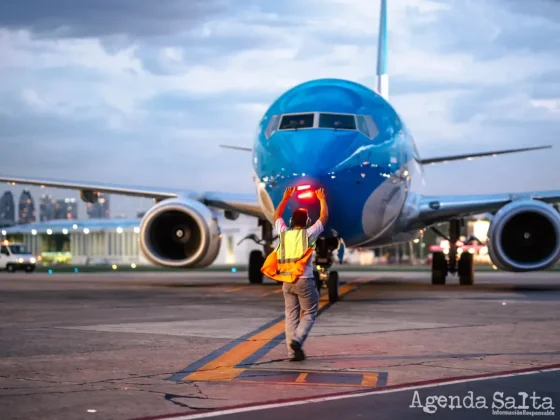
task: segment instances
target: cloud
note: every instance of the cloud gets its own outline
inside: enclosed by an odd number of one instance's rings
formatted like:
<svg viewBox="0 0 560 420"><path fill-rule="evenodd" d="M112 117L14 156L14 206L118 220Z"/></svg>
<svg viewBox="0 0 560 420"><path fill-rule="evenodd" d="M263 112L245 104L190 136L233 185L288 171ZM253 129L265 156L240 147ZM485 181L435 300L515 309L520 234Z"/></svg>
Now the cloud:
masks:
<svg viewBox="0 0 560 420"><path fill-rule="evenodd" d="M554 16L560 17L560 6L552 0L535 0L531 1L509 0L486 2L479 0L435 0L448 7L441 7L436 12L436 19L439 23L437 32L432 32L430 45L438 51L446 53L453 53L459 50L470 54L477 59L484 60L490 60L505 56L511 56L513 52L532 54L553 51L557 51L560 46L560 26ZM417 34L424 33L434 27L425 23L413 23L412 31Z"/></svg>
<svg viewBox="0 0 560 420"><path fill-rule="evenodd" d="M348 78L373 87L376 61L378 2L367 0L326 0L270 2L255 0L163 0L157 3L145 0L103 1L94 3L59 0L44 1L0 2L0 117L0 139L4 152L0 156L1 172L139 184L247 192L252 191L250 155L218 148L221 143L251 146L258 122L269 104L285 90L307 80L325 77ZM389 67L392 102L413 132L423 156L522 146L551 141L559 129L560 69L559 5L552 1L482 0L390 0L389 5ZM535 187L547 167L534 167L535 175L506 187L515 190ZM464 183L450 183L446 176L429 180L432 188L460 193ZM505 186L494 179L478 185L479 192ZM486 176L488 169L480 169L469 181ZM516 158L506 158L500 162L514 162Z"/></svg>
<svg viewBox="0 0 560 420"><path fill-rule="evenodd" d="M156 3L149 0L99 0L95 2L85 2L69 0L21 0L16 2L3 2L0 6L0 25L10 29L26 29L38 35L58 38L63 37L99 37L117 35L133 37L172 35L189 29L211 16L225 11L228 2L221 0L161 0Z"/></svg>

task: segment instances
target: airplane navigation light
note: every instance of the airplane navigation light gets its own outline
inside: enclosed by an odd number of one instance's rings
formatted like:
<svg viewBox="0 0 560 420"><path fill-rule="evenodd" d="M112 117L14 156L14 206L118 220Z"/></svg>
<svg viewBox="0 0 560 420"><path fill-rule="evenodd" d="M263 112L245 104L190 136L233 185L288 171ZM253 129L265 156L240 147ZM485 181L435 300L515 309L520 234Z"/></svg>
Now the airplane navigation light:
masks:
<svg viewBox="0 0 560 420"><path fill-rule="evenodd" d="M309 192L302 193L298 195L299 200L300 199L304 199L313 197L313 193L311 191L307 191Z"/></svg>

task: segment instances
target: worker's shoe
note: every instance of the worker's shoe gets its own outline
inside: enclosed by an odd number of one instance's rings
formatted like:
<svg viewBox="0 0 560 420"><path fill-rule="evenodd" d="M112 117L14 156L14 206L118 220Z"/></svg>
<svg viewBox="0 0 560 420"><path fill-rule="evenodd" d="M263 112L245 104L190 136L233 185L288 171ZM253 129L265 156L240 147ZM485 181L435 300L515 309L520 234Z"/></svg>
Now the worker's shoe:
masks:
<svg viewBox="0 0 560 420"><path fill-rule="evenodd" d="M290 348L294 351L294 356L290 357L290 361L302 361L305 359L305 355L303 351L300 343L295 340L292 340L290 344Z"/></svg>

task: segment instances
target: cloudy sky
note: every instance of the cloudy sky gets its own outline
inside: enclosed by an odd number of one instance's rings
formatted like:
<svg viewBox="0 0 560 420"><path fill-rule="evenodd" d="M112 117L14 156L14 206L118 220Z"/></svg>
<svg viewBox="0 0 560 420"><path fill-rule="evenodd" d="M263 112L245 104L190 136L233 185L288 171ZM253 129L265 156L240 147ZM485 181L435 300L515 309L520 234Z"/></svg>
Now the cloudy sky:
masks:
<svg viewBox="0 0 560 420"><path fill-rule="evenodd" d="M316 78L341 77L374 86L379 0L157 0L99 0L92 2L69 0L22 0L0 4L0 174L27 175L147 185L252 192L250 155L217 148L222 143L250 146L261 115L276 97L297 83ZM477 193L560 188L556 170L560 154L560 1L546 0L388 0L391 100L414 133L422 157L552 143L555 149L519 155L427 167L427 193ZM114 199L113 211L131 216L150 204L148 200ZM78 196L70 192L51 190L55 196Z"/></svg>

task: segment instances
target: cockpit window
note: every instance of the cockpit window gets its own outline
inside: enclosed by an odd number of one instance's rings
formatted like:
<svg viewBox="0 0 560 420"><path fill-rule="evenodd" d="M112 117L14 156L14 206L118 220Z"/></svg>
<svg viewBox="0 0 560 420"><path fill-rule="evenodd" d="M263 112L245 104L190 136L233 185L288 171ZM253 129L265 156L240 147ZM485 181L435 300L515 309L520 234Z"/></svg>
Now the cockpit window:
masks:
<svg viewBox="0 0 560 420"><path fill-rule="evenodd" d="M356 128L355 115L327 114L320 114L319 123L319 128L341 129L348 130L355 130Z"/></svg>
<svg viewBox="0 0 560 420"><path fill-rule="evenodd" d="M275 115L271 117L265 129L265 134L266 138L270 138L277 130L292 130L318 128L340 130L356 130L370 139L374 138L379 134L379 130L371 115L364 115L342 114L329 113L309 112L310 113Z"/></svg>
<svg viewBox="0 0 560 420"><path fill-rule="evenodd" d="M282 118L279 130L301 129L304 128L312 128L314 123L314 113L308 113L304 114L298 114L284 115Z"/></svg>
<svg viewBox="0 0 560 420"><path fill-rule="evenodd" d="M265 135L267 139L271 137L276 131L278 127L278 124L280 117L279 115L273 115L269 121L269 123L268 123L265 131Z"/></svg>
<svg viewBox="0 0 560 420"><path fill-rule="evenodd" d="M359 131L366 136L366 137L371 138L369 132L364 116L360 115L361 116L357 116L358 128Z"/></svg>
<svg viewBox="0 0 560 420"><path fill-rule="evenodd" d="M358 125L358 130L368 137L368 138L372 139L378 135L379 131L373 119L370 115L361 115L357 117Z"/></svg>

